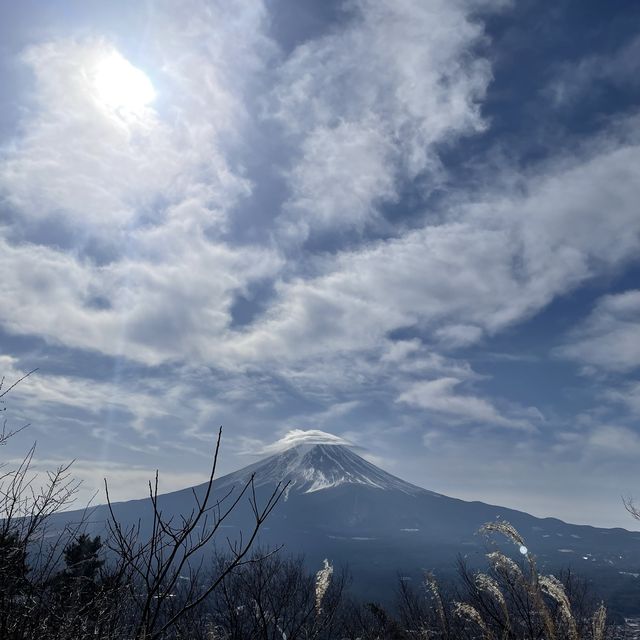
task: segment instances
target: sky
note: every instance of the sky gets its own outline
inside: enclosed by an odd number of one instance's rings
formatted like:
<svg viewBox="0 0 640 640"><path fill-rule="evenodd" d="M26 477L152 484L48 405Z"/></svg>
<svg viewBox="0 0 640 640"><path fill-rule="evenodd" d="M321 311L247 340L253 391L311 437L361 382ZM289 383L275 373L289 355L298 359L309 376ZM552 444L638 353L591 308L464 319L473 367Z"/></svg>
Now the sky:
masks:
<svg viewBox="0 0 640 640"><path fill-rule="evenodd" d="M296 0L0 1L0 367L6 385L37 368L5 398L9 425L31 424L2 450L4 460L15 460L36 439L38 470L73 459L83 502L108 478L114 500L145 496L147 479L159 468L163 491L204 481L219 425L224 429L220 470L227 473L273 451L273 443L303 440L305 430L352 443L388 471L433 491L599 526L635 527L620 498L640 494L640 5L636 2L497 0Z"/></svg>

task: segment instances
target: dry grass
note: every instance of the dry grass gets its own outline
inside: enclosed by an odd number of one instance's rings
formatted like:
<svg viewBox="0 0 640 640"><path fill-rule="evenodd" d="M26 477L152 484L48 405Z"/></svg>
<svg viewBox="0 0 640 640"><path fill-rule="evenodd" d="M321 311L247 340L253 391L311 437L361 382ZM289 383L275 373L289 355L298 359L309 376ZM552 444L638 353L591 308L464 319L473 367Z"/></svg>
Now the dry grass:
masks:
<svg viewBox="0 0 640 640"><path fill-rule="evenodd" d="M605 640L607 629L607 611L602 603L591 616L575 615L564 584L553 575L540 574L537 569L535 558L526 547L525 540L513 525L505 521L486 523L479 531L490 538L496 535L502 536L519 547L520 554L524 557L520 563L498 550L488 553L489 572L467 573L468 601L456 600L450 605L454 618L463 624L461 629L453 630L446 622L446 605L440 596L438 585L433 575L426 575L425 587L434 597L437 619L441 622L439 636L449 638L461 633L467 637L491 640L498 638L505 640L525 638L529 639L540 638L547 640Z"/></svg>

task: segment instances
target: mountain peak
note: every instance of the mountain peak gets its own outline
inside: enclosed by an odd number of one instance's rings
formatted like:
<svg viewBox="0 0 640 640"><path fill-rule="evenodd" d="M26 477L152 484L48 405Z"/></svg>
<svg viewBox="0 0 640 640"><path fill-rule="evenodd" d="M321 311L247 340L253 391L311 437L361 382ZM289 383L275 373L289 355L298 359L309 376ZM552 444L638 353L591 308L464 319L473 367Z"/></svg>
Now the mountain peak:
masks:
<svg viewBox="0 0 640 640"><path fill-rule="evenodd" d="M289 482L288 493L309 493L334 488L344 484L365 486L382 490L393 490L412 495L426 491L390 474L369 462L343 444L303 442L220 479L222 485L233 484L247 480L253 473L257 487L280 482Z"/></svg>

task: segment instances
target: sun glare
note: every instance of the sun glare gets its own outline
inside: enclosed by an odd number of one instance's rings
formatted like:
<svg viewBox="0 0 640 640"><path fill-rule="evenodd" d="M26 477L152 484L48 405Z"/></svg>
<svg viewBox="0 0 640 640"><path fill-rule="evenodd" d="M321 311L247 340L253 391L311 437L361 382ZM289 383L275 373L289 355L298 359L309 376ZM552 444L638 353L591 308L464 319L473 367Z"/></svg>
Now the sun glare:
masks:
<svg viewBox="0 0 640 640"><path fill-rule="evenodd" d="M100 60L96 67L94 83L98 98L102 104L116 111L128 113L132 115L140 115L148 104L155 98L155 92L152 84L148 77L139 69L134 66L117 52L112 52Z"/></svg>

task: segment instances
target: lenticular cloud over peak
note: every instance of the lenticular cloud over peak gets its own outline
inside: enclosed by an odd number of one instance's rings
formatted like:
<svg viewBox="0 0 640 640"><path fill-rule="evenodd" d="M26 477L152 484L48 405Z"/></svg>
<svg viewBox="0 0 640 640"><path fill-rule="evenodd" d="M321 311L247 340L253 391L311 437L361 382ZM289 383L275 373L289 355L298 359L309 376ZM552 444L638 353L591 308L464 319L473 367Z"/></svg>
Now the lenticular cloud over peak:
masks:
<svg viewBox="0 0 640 640"><path fill-rule="evenodd" d="M315 429L308 430L298 429L292 429L281 438L275 442L263 448L261 453L268 454L277 453L296 446L306 444L341 445L354 446L353 443L339 436Z"/></svg>

